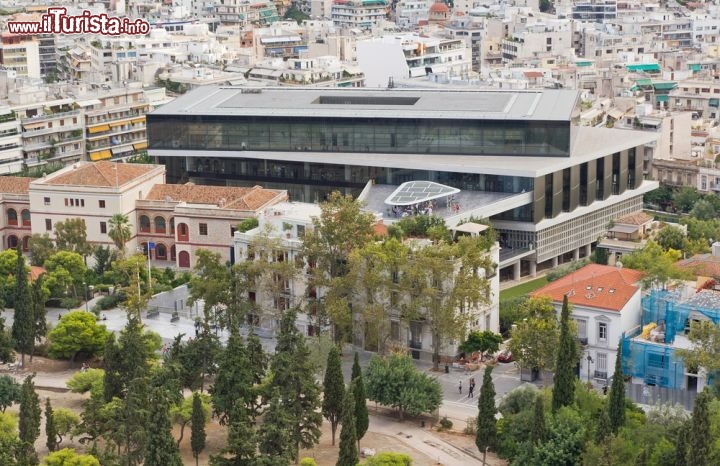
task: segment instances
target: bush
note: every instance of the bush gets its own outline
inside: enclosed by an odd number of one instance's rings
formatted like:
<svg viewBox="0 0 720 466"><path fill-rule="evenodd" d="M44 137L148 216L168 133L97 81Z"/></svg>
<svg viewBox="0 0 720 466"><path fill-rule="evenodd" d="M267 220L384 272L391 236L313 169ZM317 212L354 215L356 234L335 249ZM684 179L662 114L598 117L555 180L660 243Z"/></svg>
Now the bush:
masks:
<svg viewBox="0 0 720 466"><path fill-rule="evenodd" d="M104 380L104 369L89 369L84 372L77 372L66 382L66 386L73 392L78 393L85 393L91 390L94 384Z"/></svg>
<svg viewBox="0 0 720 466"><path fill-rule="evenodd" d="M313 458L305 457L300 460L299 466L317 466L317 464L315 460Z"/></svg>
<svg viewBox="0 0 720 466"><path fill-rule="evenodd" d="M452 429L453 425L453 422L446 417L448 416L444 416L439 422L440 426L440 430L447 430Z"/></svg>
<svg viewBox="0 0 720 466"><path fill-rule="evenodd" d="M525 384L508 392L499 405L498 410L503 416L507 416L517 414L523 411L528 410L534 406L538 390L534 385L529 384Z"/></svg>
<svg viewBox="0 0 720 466"><path fill-rule="evenodd" d="M477 429L477 417L469 417L466 421L466 426L463 432L468 435L476 435Z"/></svg>
<svg viewBox="0 0 720 466"><path fill-rule="evenodd" d="M367 459L364 466L412 466L412 458L408 455L403 453L387 452L383 452Z"/></svg>
<svg viewBox="0 0 720 466"><path fill-rule="evenodd" d="M105 296L98 300L96 304L93 309L94 312L96 308L102 310L108 310L117 307L117 306L121 300L121 296L118 294L111 295Z"/></svg>
<svg viewBox="0 0 720 466"><path fill-rule="evenodd" d="M60 300L60 307L67 309L78 308L82 302L79 298L71 297L65 297Z"/></svg>
<svg viewBox="0 0 720 466"><path fill-rule="evenodd" d="M100 283L102 284L99 284L95 285L95 291L99 292L100 293L108 293L110 288L110 285Z"/></svg>
<svg viewBox="0 0 720 466"><path fill-rule="evenodd" d="M548 282L555 281L583 267L589 263L589 259L582 259L584 260L575 261L566 266L556 268L550 271L546 275Z"/></svg>

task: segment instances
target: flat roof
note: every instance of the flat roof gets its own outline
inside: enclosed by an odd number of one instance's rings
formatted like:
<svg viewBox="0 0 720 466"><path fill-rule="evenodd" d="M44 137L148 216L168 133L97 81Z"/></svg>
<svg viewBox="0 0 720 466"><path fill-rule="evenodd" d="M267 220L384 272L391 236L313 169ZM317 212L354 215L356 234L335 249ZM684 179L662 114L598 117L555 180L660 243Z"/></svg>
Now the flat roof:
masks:
<svg viewBox="0 0 720 466"><path fill-rule="evenodd" d="M190 116L255 116L379 118L462 119L553 121L569 121L579 96L579 91L564 89L517 91L478 90L398 89L373 90L368 89L267 88L253 89L218 85L199 87L152 112L151 115Z"/></svg>

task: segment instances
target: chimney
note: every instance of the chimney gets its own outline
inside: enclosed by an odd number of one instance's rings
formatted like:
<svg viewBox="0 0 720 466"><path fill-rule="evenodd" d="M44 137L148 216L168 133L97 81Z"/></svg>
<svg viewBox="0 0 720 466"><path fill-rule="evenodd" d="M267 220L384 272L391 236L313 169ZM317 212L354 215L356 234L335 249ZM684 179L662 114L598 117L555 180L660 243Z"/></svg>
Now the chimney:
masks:
<svg viewBox="0 0 720 466"><path fill-rule="evenodd" d="M715 257L720 257L720 242L717 242L717 241L712 244L712 255Z"/></svg>

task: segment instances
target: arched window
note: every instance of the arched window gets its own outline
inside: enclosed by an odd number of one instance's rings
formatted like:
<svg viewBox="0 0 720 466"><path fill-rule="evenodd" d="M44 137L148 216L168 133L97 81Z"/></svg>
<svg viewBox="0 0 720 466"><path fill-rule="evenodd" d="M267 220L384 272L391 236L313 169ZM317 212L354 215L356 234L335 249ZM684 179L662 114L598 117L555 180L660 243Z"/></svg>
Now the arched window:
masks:
<svg viewBox="0 0 720 466"><path fill-rule="evenodd" d="M30 236L24 236L22 242L22 250L24 251L28 251L29 249L29 242Z"/></svg>
<svg viewBox="0 0 720 466"><path fill-rule="evenodd" d="M155 253L157 261L158 260L166 260L167 258L167 249L165 245L161 243L157 243L155 249L156 253Z"/></svg>
<svg viewBox="0 0 720 466"><path fill-rule="evenodd" d="M180 251L178 255L178 257L179 267L184 268L189 268L190 266L190 256L188 252L186 251Z"/></svg>
<svg viewBox="0 0 720 466"><path fill-rule="evenodd" d="M9 235L7 241L7 245L8 249L12 249L17 247L18 243L18 237L14 235Z"/></svg>
<svg viewBox="0 0 720 466"><path fill-rule="evenodd" d="M147 242L143 242L139 245L141 246L143 255L147 256L148 254L148 244Z"/></svg>
<svg viewBox="0 0 720 466"><path fill-rule="evenodd" d="M17 211L11 208L7 210L7 216L8 224L11 225L18 225L18 220Z"/></svg>
<svg viewBox="0 0 720 466"><path fill-rule="evenodd" d="M141 234L142 233L149 233L151 230L149 217L145 215L141 215L139 221L139 225Z"/></svg>
<svg viewBox="0 0 720 466"><path fill-rule="evenodd" d="M171 217L169 221L169 233L174 235L175 233L175 224L174 217Z"/></svg>
<svg viewBox="0 0 720 466"><path fill-rule="evenodd" d="M176 261L176 246L174 245L172 245L170 249L170 260L172 261Z"/></svg>
<svg viewBox="0 0 720 466"><path fill-rule="evenodd" d="M164 217L158 216L154 218L155 232L156 233L162 234L166 233L166 222Z"/></svg>
<svg viewBox="0 0 720 466"><path fill-rule="evenodd" d="M189 230L188 225L184 223L181 223L177 225L177 237L178 241L188 241L189 239Z"/></svg>
<svg viewBox="0 0 720 466"><path fill-rule="evenodd" d="M31 225L31 221L30 212L27 208L21 211L22 226L29 226Z"/></svg>

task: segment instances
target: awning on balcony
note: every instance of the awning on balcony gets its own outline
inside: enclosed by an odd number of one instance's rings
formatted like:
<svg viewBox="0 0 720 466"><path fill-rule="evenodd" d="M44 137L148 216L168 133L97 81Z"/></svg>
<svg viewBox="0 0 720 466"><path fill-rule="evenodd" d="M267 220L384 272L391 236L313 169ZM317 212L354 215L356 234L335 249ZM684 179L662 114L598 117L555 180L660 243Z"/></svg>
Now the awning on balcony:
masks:
<svg viewBox="0 0 720 466"><path fill-rule="evenodd" d="M110 130L110 125L106 124L102 124L102 125L91 127L88 128L89 133L93 134Z"/></svg>
<svg viewBox="0 0 720 466"><path fill-rule="evenodd" d="M128 121L121 121L119 122L113 122L109 123L109 126L112 127L122 126L130 123L126 122Z"/></svg>
<svg viewBox="0 0 720 466"><path fill-rule="evenodd" d="M142 150L147 149L148 145L148 143L146 142L141 142L139 143L133 144L134 149L137 150Z"/></svg>
<svg viewBox="0 0 720 466"><path fill-rule="evenodd" d="M637 71L641 71L650 72L650 71L659 72L660 68L659 64L655 63L650 63L648 64L637 64L627 65L627 70L633 72Z"/></svg>
<svg viewBox="0 0 720 466"><path fill-rule="evenodd" d="M720 99L718 98L710 98L709 101L709 106L712 107L720 107Z"/></svg>
<svg viewBox="0 0 720 466"><path fill-rule="evenodd" d="M133 119L130 122L133 124L141 123L145 123L145 116L142 117Z"/></svg>
<svg viewBox="0 0 720 466"><path fill-rule="evenodd" d="M102 160L109 159L113 156L112 155L111 151L106 149L106 150L97 151L95 152L91 152L89 155L91 161L97 161Z"/></svg>
<svg viewBox="0 0 720 466"><path fill-rule="evenodd" d="M656 100L659 102L668 102L669 100L669 95L656 95Z"/></svg>
<svg viewBox="0 0 720 466"><path fill-rule="evenodd" d="M693 71L694 72L701 71L702 67L701 64L689 64L689 70Z"/></svg>

